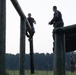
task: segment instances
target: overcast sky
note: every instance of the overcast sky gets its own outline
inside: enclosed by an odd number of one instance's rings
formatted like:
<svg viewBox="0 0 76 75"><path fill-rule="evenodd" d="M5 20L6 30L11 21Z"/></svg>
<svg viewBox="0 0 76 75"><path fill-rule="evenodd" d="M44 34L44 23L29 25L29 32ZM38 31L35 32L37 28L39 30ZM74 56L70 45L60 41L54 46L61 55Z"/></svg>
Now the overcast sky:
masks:
<svg viewBox="0 0 76 75"><path fill-rule="evenodd" d="M37 23L37 24L33 26L35 26L35 30L36 32L34 36L34 52L37 53L35 52L42 53L52 53L53 42L52 35L53 26L48 25L48 23L53 17L53 13L52 8L55 4L57 6L59 11L61 11L63 18L65 26L72 25L72 24L76 24L76 0L18 0L19 3L22 9L26 16L28 16L26 15L30 12L36 21ZM19 53L20 49L19 50L20 46L20 18L18 14L14 8L10 0L7 0L6 5L6 53L10 53L14 54ZM26 53L29 53L30 49L29 51L29 45L28 38L26 38Z"/></svg>

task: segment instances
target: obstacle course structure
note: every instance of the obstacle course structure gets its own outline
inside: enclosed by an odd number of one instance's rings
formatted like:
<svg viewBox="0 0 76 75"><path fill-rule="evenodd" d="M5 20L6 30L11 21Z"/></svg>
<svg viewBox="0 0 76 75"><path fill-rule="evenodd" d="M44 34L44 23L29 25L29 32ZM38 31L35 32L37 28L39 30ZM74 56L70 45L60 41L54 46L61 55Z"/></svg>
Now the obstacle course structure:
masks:
<svg viewBox="0 0 76 75"><path fill-rule="evenodd" d="M65 53L68 52L76 50L76 45L75 47L76 43L76 38L75 40L76 36L76 24L74 25L63 27L58 28L54 29L55 40L55 44L54 47L55 45L54 54L54 75L65 75Z"/></svg>
<svg viewBox="0 0 76 75"><path fill-rule="evenodd" d="M76 24L74 25L73 25L65 27L58 28L54 29L55 37L55 44L54 59L54 75L65 75L65 52L68 52L76 50L76 45L75 47L76 41ZM21 9L20 5L18 4L17 0L11 0L12 3L17 11L19 15L21 20L19 21L21 21L20 32L20 68L19 73L20 75L24 75L25 69L24 69L25 53L25 38L26 26L29 30L29 34L31 31L31 27L27 19L26 18L26 17ZM6 31L6 0L0 0L0 75L5 75L5 43L6 45L5 41L6 33L5 35ZM32 47L33 43L33 41L30 41L30 44L32 45L30 45L30 49L32 48L33 50L33 46ZM26 23L27 21L27 25ZM34 72L33 70L32 72ZM34 71L34 68L33 69Z"/></svg>
<svg viewBox="0 0 76 75"><path fill-rule="evenodd" d="M26 30L26 26L28 29L30 33L31 31L32 30L30 25L27 19L26 18L26 17L23 12L18 2L16 1L18 0L11 0L12 3L18 13L20 17L20 23L21 21L20 26L20 67L19 65L20 68L19 73L20 75L24 75L25 69L24 64L25 66L25 40ZM5 75L5 47L6 43L5 42L6 36L5 32L6 34L6 0L0 0L0 75ZM27 21L27 25L26 23ZM32 46L33 46L33 45L32 44Z"/></svg>

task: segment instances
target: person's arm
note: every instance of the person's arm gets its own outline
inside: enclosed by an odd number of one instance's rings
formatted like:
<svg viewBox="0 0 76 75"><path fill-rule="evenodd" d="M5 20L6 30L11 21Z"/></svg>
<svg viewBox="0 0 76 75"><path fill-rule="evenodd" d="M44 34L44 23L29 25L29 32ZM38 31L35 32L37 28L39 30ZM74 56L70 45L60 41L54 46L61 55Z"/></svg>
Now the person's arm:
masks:
<svg viewBox="0 0 76 75"><path fill-rule="evenodd" d="M33 18L33 23L36 24L36 22Z"/></svg>
<svg viewBox="0 0 76 75"><path fill-rule="evenodd" d="M52 19L49 23L50 25L54 24L54 19Z"/></svg>
<svg viewBox="0 0 76 75"><path fill-rule="evenodd" d="M54 17L53 18L49 23L50 25L54 24L54 22L56 18L55 19L55 14L54 12Z"/></svg>
<svg viewBox="0 0 76 75"><path fill-rule="evenodd" d="M58 18L59 14L58 10L55 14L54 12L54 17L53 18L49 23L50 25L55 23L55 22Z"/></svg>

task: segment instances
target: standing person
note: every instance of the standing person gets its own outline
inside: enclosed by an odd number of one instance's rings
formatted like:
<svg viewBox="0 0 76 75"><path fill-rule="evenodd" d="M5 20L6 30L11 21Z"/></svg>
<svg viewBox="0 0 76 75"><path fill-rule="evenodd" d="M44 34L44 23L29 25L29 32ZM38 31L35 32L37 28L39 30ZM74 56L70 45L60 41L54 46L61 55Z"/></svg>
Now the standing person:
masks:
<svg viewBox="0 0 76 75"><path fill-rule="evenodd" d="M70 64L71 72L74 72L75 70L75 63L74 56L71 56L70 59Z"/></svg>
<svg viewBox="0 0 76 75"><path fill-rule="evenodd" d="M31 18L31 13L28 13L28 15L27 19L30 24L32 28L32 32L31 30L30 34L28 34L28 28L26 32L27 37L31 37L32 38L35 32L34 25L32 24L36 24L36 22L34 18L32 16Z"/></svg>
<svg viewBox="0 0 76 75"><path fill-rule="evenodd" d="M53 24L54 29L56 28L61 27L65 26L64 25L61 12L58 10L57 11L57 6L53 6L54 15L52 19L48 24L51 25ZM53 29L53 39L55 40L54 34L54 30ZM55 47L54 41L53 44ZM53 50L54 52L54 48L53 46Z"/></svg>

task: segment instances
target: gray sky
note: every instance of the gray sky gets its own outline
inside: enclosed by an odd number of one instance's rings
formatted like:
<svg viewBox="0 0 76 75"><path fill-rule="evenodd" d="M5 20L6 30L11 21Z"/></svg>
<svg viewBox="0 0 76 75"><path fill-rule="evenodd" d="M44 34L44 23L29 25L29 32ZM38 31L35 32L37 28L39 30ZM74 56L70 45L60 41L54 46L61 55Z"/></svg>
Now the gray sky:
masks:
<svg viewBox="0 0 76 75"><path fill-rule="evenodd" d="M18 0L19 3L26 16L27 16L27 15L29 12L32 13L32 17L34 17L37 23L35 26L35 30L36 32L34 36L34 52L43 53L52 53L53 42L52 35L53 26L48 25L48 23L53 17L53 13L52 8L55 4L58 8L58 10L60 10L62 14L65 26L72 25L72 24L76 24L76 9L75 11L76 5L76 0ZM6 53L12 53L14 54L19 53L20 47L19 48L20 42L20 18L18 14L14 8L10 0L7 0L7 3L6 7L7 5L6 10L7 8L6 16L6 20L7 18L6 23ZM28 38L26 38L26 53L29 53L29 45Z"/></svg>

